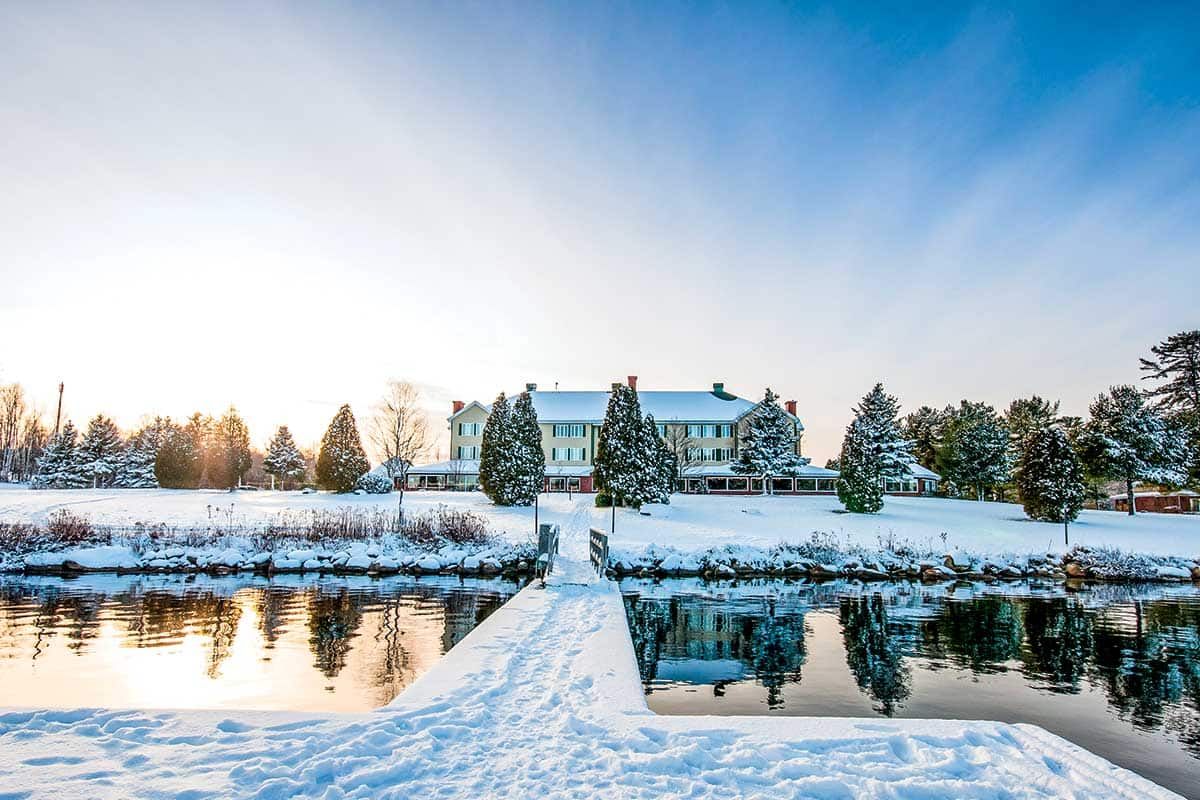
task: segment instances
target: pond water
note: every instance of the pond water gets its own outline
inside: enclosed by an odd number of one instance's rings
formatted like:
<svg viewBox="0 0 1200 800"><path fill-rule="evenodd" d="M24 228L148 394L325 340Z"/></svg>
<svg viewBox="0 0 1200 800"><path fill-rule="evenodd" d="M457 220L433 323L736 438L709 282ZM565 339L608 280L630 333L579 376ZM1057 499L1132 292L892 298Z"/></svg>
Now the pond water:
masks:
<svg viewBox="0 0 1200 800"><path fill-rule="evenodd" d="M1200 590L1187 586L1092 586L1069 592L1062 587L957 585L749 582L717 583L682 579L621 582L634 645L651 710L664 714L778 714L811 716L982 719L1035 723L1186 796L1200 799Z"/></svg>
<svg viewBox="0 0 1200 800"><path fill-rule="evenodd" d="M327 577L278 579L192 576L87 576L76 579L0 577L0 706L276 709L315 711L363 711L387 704L520 588L500 579Z"/></svg>

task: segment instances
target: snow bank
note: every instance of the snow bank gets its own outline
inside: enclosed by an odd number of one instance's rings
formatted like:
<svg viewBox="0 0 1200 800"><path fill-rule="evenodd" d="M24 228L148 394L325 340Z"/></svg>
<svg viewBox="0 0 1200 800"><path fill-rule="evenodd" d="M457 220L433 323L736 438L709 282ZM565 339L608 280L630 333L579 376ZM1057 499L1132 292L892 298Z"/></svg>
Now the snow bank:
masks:
<svg viewBox="0 0 1200 800"><path fill-rule="evenodd" d="M708 563L718 572L737 571L730 559L769 567L772 561L805 560L843 575L852 561L863 578L871 572L892 574L889 564L904 574L925 562L948 578L964 567L968 573L1010 578L1065 571L1072 548L1064 545L1061 525L1026 520L1019 505L917 497L888 497L879 515L845 515L834 496L734 497L675 495L670 505L647 506L644 514L618 508L611 545L614 556L640 569L662 567L664 574L701 570ZM169 526L210 527L217 520L233 526L265 525L282 512L305 513L319 509L396 510L397 496L170 490L111 490L33 491L17 487L0 487L0 521L44 521L51 511L69 505L99 525L165 524ZM1080 564L1095 577L1182 578L1183 570L1192 575L1200 553L1200 516L1120 513L1085 510L1070 530L1071 542L1092 552ZM493 533L513 547L531 548L535 540L533 508L495 508L479 493L407 492L404 496L405 513L422 513L444 505L486 516ZM553 495L540 498L539 521L560 523L564 528L611 527L611 509L594 508L592 495ZM384 555L408 566L433 553L407 553L398 547ZM797 551L794 556L775 558L783 543ZM725 549L730 547L743 548L743 555ZM498 555L499 562L519 552Z"/></svg>

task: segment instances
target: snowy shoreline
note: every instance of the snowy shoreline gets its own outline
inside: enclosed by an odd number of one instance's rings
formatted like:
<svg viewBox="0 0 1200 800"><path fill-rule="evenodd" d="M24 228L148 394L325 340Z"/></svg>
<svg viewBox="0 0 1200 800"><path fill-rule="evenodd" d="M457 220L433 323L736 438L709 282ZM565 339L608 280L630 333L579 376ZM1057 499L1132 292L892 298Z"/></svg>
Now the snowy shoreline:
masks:
<svg viewBox="0 0 1200 800"><path fill-rule="evenodd" d="M642 512L594 508L592 495L542 495L536 519L574 529L617 527L611 539L611 565L616 576L776 577L802 579L1014 581L1018 580L1177 581L1200 580L1200 517L1085 511L1070 529L1072 547L1061 546L1062 526L1021 519L1018 505L927 498L889 498L880 514L842 514L835 498L675 496L671 504L646 506ZM278 535L279 522L319 514L396 514L398 496L168 490L39 490L0 486L0 523L46 526L53 515L68 509L110 535L107 541L67 546L0 548L0 571L67 574L95 571L146 573L369 574L523 575L530 571L535 553L533 507L494 507L479 493L406 493L402 506L410 519L447 509L476 519L486 527L487 541L464 545L435 536L419 542L388 534L350 538Z"/></svg>

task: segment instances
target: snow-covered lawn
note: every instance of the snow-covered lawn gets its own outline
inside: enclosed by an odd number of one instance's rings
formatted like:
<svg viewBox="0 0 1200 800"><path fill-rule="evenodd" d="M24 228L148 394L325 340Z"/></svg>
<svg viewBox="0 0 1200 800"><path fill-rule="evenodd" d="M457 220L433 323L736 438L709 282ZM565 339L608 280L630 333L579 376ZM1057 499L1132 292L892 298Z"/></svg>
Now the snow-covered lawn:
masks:
<svg viewBox="0 0 1200 800"><path fill-rule="evenodd" d="M1028 521L1019 505L930 498L889 497L882 512L872 515L839 514L840 504L833 496L781 497L731 497L675 495L670 505L646 507L645 514L618 508L613 548L629 550L655 545L693 552L730 544L768 547L784 542L802 542L816 532L833 535L842 545L876 549L905 544L935 552L959 550L990 557L1063 551L1062 525ZM55 509L68 508L102 525L163 524L182 527L264 523L279 513L343 507L395 509L398 495L335 495L326 493L159 490L103 490L35 491L12 485L0 488L0 522L43 521ZM1193 559L1200 555L1200 515L1124 514L1085 510L1071 529L1071 543L1121 548L1128 551ZM533 508L496 508L480 493L408 492L403 503L408 512L420 512L443 504L464 508L487 516L496 532L515 543L533 538ZM560 522L567 528L594 525L608 531L612 511L593 507L593 495L546 494L540 500L540 521Z"/></svg>

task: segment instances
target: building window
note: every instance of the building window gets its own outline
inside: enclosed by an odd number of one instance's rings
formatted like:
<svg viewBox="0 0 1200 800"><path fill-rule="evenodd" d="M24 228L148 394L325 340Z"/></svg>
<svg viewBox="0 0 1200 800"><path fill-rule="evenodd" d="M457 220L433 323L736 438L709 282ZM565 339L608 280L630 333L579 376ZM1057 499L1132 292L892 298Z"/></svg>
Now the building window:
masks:
<svg viewBox="0 0 1200 800"><path fill-rule="evenodd" d="M688 424L686 427L688 438L732 438L732 424Z"/></svg>
<svg viewBox="0 0 1200 800"><path fill-rule="evenodd" d="M479 458L480 450L480 445L460 445L457 449L458 454L457 458L461 460L473 460Z"/></svg>
<svg viewBox="0 0 1200 800"><path fill-rule="evenodd" d="M459 423L459 435L464 436L479 437L482 432L483 423L475 422L473 423Z"/></svg>
<svg viewBox="0 0 1200 800"><path fill-rule="evenodd" d="M835 491L835 479L818 479L818 491Z"/></svg>
<svg viewBox="0 0 1200 800"><path fill-rule="evenodd" d="M773 492L790 492L794 490L793 481L791 478L778 478L772 478L771 487Z"/></svg>
<svg viewBox="0 0 1200 800"><path fill-rule="evenodd" d="M763 489L763 478L752 478L750 484L752 492L757 493L762 493Z"/></svg>
<svg viewBox="0 0 1200 800"><path fill-rule="evenodd" d="M734 450L731 448L688 448L685 456L685 460L691 462L693 461L708 462L728 461L734 459Z"/></svg>
<svg viewBox="0 0 1200 800"><path fill-rule="evenodd" d="M557 423L553 425L553 438L583 438L585 435L583 423Z"/></svg>
<svg viewBox="0 0 1200 800"><path fill-rule="evenodd" d="M551 461L582 461L586 460L586 448L554 447L551 451Z"/></svg>
<svg viewBox="0 0 1200 800"><path fill-rule="evenodd" d="M728 478L715 478L711 477L707 479L707 487L708 491L726 491L728 488Z"/></svg>
<svg viewBox="0 0 1200 800"><path fill-rule="evenodd" d="M816 479L797 478L796 481L796 491L801 492L811 492L817 490L817 483Z"/></svg>
<svg viewBox="0 0 1200 800"><path fill-rule="evenodd" d="M739 478L730 478L728 484L729 491L747 491L748 479L743 477Z"/></svg>
<svg viewBox="0 0 1200 800"><path fill-rule="evenodd" d="M667 434L667 424L658 424L656 425L658 432L659 438L666 438Z"/></svg>

